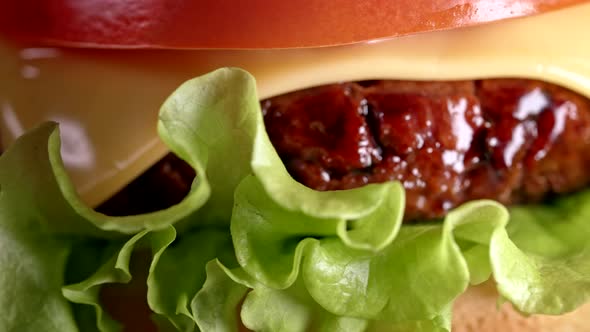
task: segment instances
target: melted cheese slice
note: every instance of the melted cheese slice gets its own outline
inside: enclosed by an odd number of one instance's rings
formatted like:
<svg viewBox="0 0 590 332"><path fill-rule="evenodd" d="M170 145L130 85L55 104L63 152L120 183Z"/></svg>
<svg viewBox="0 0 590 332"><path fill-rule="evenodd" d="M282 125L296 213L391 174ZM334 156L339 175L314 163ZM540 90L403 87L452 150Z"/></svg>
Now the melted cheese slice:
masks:
<svg viewBox="0 0 590 332"><path fill-rule="evenodd" d="M540 79L564 86L590 97L590 44L586 35L590 28L590 3L548 14L470 28L424 34L348 46L308 49L247 51L113 50L61 49L18 46L0 41L0 134L5 146L28 129L45 120L59 121L63 141L62 154L70 175L84 201L91 205L96 205L110 196L168 152L155 133L158 109L167 96L184 81L222 66L239 66L249 71L257 77L260 99L302 88L339 81L379 79L445 80L502 77L518 77Z"/></svg>

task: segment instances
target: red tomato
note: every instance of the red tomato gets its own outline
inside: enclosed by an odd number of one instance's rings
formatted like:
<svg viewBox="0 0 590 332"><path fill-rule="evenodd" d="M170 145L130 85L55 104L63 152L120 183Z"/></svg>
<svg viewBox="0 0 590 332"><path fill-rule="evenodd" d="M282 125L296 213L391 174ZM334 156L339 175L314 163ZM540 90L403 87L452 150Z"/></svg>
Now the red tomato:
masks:
<svg viewBox="0 0 590 332"><path fill-rule="evenodd" d="M498 1L476 0L307 0L289 1L267 0L218 0L214 1L180 0L0 0L0 34L22 41L63 46L125 48L268 48L307 47L344 44L431 30L446 29L532 14L585 2L581 0L502 0Z"/></svg>

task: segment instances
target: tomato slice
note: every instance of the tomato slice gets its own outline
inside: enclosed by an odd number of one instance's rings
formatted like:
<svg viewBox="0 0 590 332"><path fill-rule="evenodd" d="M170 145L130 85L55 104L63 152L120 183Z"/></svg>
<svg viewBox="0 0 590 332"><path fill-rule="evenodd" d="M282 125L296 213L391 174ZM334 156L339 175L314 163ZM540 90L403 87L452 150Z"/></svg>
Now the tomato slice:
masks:
<svg viewBox="0 0 590 332"><path fill-rule="evenodd" d="M255 0L244 1L238 0L197 1L187 0L0 0L0 35L21 41L62 46L116 48L274 48L311 47L344 44L403 35L412 33L466 26L508 18L530 15L588 1L578 0L502 0L498 1L474 0L369 0L360 1L340 0L309 0L287 1Z"/></svg>

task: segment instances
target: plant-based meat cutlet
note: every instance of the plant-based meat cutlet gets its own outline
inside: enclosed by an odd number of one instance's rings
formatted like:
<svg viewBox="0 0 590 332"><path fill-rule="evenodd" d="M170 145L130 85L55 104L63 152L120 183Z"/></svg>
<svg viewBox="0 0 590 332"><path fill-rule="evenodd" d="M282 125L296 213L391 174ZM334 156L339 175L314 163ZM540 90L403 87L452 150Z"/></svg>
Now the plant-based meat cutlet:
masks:
<svg viewBox="0 0 590 332"><path fill-rule="evenodd" d="M413 221L444 217L447 211L467 201L486 198L510 205L540 202L557 194L569 193L587 187L590 179L590 115L590 101L581 95L553 84L521 79L494 79L488 80L447 82L369 81L321 86L274 97L261 102L267 131L274 146L295 179L316 190L342 190L385 181L401 181L406 191L405 221ZM179 202L188 193L194 174L191 168L173 155L169 155L112 198L98 207L98 211L113 215L125 215L153 211Z"/></svg>
<svg viewBox="0 0 590 332"><path fill-rule="evenodd" d="M388 81L345 83L306 90L266 100L262 105L269 136L293 176L307 186L319 190L339 190L388 181L400 181L407 192L405 216L407 220L438 218L462 203L475 199L490 198L505 204L538 202L552 194L566 193L586 187L590 179L590 118L590 100L571 91L538 81L505 79L455 82L422 82Z"/></svg>

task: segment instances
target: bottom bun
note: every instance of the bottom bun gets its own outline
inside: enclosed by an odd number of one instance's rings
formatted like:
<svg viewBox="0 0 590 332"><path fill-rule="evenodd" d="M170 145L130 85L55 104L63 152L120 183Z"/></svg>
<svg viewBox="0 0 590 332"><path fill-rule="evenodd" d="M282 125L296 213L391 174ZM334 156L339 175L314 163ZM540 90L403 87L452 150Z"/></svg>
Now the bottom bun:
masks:
<svg viewBox="0 0 590 332"><path fill-rule="evenodd" d="M454 305L452 328L452 332L556 332L579 332L590 331L590 302L573 312L558 316L538 315L524 316L514 309L509 302L498 306L498 294L492 281L470 288L458 298Z"/></svg>

